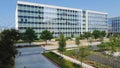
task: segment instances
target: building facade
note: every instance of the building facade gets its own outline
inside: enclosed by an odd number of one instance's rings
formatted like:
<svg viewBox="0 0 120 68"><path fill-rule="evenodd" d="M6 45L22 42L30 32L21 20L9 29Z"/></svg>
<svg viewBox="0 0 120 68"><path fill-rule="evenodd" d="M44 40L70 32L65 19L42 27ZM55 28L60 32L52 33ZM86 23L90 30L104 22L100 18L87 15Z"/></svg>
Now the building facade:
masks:
<svg viewBox="0 0 120 68"><path fill-rule="evenodd" d="M66 36L71 36L71 34L74 34L75 36L79 36L80 34L84 32L88 32L88 31L90 32L96 29L97 30L99 30L106 31L107 25L107 13L106 13L91 11L85 10L87 11L83 11L80 9L69 8L56 6L42 4L32 3L28 2L18 1L16 9L16 30L17 28L20 32L24 32L26 29L26 28L30 27L30 28L34 29L37 35L41 35L39 34L44 30L48 30L52 32L53 32L54 36L58 36L62 33Z"/></svg>
<svg viewBox="0 0 120 68"><path fill-rule="evenodd" d="M109 27L109 33L113 33L112 34L116 33L120 33L120 16L116 17L112 17L108 19Z"/></svg>
<svg viewBox="0 0 120 68"><path fill-rule="evenodd" d="M93 32L95 30L106 31L107 33L108 29L107 25L108 27L107 22L107 16L108 14L107 13L99 12L94 11L86 10L86 15L85 13L86 17L86 31L89 32Z"/></svg>

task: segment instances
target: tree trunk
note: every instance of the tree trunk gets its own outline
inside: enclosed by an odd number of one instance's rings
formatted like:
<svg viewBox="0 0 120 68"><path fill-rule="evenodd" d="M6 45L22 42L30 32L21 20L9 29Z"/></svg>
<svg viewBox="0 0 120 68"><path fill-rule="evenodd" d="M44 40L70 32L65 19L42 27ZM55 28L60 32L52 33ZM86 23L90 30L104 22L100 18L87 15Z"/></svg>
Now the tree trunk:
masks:
<svg viewBox="0 0 120 68"><path fill-rule="evenodd" d="M31 45L31 42L29 42L29 45Z"/></svg>
<svg viewBox="0 0 120 68"><path fill-rule="evenodd" d="M46 41L46 46L47 44L47 39Z"/></svg>
<svg viewBox="0 0 120 68"><path fill-rule="evenodd" d="M96 43L96 39L95 37L95 41Z"/></svg>
<svg viewBox="0 0 120 68"><path fill-rule="evenodd" d="M82 59L84 58L81 58L81 68L82 68Z"/></svg>
<svg viewBox="0 0 120 68"><path fill-rule="evenodd" d="M89 40L88 36L87 38L87 42Z"/></svg>

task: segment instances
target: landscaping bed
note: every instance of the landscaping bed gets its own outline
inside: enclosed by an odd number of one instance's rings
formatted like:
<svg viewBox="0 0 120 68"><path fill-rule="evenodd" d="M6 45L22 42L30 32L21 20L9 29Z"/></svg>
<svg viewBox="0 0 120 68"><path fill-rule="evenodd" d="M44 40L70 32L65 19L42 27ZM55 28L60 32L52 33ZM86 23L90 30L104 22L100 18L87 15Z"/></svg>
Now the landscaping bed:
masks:
<svg viewBox="0 0 120 68"><path fill-rule="evenodd" d="M58 55L54 54L56 53L50 52L45 52L47 53L43 53L43 55L50 59L50 60L54 62L62 68L80 68L80 66L76 64L64 59Z"/></svg>
<svg viewBox="0 0 120 68"><path fill-rule="evenodd" d="M90 59L89 56L92 56L90 55L95 54L95 52L91 52L93 53L87 56L88 57L83 58L83 62L92 66L96 68L112 68L108 66L104 64L104 65L100 63ZM81 59L80 55L79 57L75 56L77 55L76 50L66 50L68 51L64 52L64 54L71 57L80 61ZM98 57L97 59L99 59ZM104 61L103 59L102 61Z"/></svg>
<svg viewBox="0 0 120 68"><path fill-rule="evenodd" d="M19 46L19 45L15 47L20 48L31 47L41 47L41 45L27 45Z"/></svg>

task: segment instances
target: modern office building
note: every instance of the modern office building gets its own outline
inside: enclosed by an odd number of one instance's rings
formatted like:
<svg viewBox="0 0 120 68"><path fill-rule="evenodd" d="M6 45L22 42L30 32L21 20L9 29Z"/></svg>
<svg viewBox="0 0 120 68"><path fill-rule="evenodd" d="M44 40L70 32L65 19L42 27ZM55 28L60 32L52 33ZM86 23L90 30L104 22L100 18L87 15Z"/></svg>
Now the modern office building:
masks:
<svg viewBox="0 0 120 68"><path fill-rule="evenodd" d="M108 19L109 27L109 31L108 29L109 33L113 33L112 34L116 33L120 33L120 16L116 17L112 17Z"/></svg>
<svg viewBox="0 0 120 68"><path fill-rule="evenodd" d="M107 22L107 15L109 14L102 12L93 11L89 10L87 10L83 12L84 17L83 18L84 21L83 22L85 21L86 24L86 30L84 31L89 32L93 32L95 30L105 31L108 32L108 28L107 25L108 27ZM85 20L84 19L85 17Z"/></svg>
<svg viewBox="0 0 120 68"><path fill-rule="evenodd" d="M84 32L89 32L87 31L92 32L94 30L108 31L107 30L107 13L92 11L87 10L85 11L80 10L82 9L69 8L56 6L41 4L26 2L22 1L18 1L16 9L16 29L17 29L21 32L23 32L29 27L34 29L36 33L36 34L40 35L40 33L44 30L48 30L54 33L54 36L58 36L62 33L64 33L65 36L71 36L71 34L74 34L75 36L79 36L80 34Z"/></svg>

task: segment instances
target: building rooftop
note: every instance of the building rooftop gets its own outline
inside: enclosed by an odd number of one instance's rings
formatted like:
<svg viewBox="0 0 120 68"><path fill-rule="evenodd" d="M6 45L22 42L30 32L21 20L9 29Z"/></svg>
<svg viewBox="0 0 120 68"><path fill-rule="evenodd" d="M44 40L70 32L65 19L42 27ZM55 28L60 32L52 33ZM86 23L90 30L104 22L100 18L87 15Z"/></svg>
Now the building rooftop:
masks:
<svg viewBox="0 0 120 68"><path fill-rule="evenodd" d="M71 10L82 11L82 9L70 8L58 6L49 5L36 3L28 2L22 1L18 1L18 4L24 4L28 5L41 6L51 8L58 8Z"/></svg>

